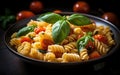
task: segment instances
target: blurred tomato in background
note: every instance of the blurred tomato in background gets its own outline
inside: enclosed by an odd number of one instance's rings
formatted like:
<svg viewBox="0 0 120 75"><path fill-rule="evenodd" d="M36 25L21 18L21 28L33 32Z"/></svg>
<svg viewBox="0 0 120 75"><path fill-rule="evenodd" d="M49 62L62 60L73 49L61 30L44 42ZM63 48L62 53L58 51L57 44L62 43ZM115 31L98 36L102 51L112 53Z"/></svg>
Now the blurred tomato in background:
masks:
<svg viewBox="0 0 120 75"><path fill-rule="evenodd" d="M80 1L76 2L73 6L73 11L75 12L84 13L88 13L90 11L90 7L88 3L85 1Z"/></svg>
<svg viewBox="0 0 120 75"><path fill-rule="evenodd" d="M16 20L19 21L23 19L29 18L35 15L32 11L25 10L21 10L23 11L18 12L16 16Z"/></svg>
<svg viewBox="0 0 120 75"><path fill-rule="evenodd" d="M106 20L114 24L116 24L118 21L117 15L115 13L111 12L107 12L103 13L103 15L101 17Z"/></svg>
<svg viewBox="0 0 120 75"><path fill-rule="evenodd" d="M1 23L0 27L7 29L7 28L4 27L10 27L8 26L4 26L9 24L7 23L11 23L14 18L14 22L15 22L15 18L13 17L16 17L16 21L21 20L25 18L28 18L32 16L40 14L44 12L53 12L57 13L64 12L70 12L85 13L97 16L102 18L108 21L109 21L119 27L120 27L119 23L119 19L120 15L119 10L120 4L116 4L119 3L118 0L108 0L110 1L106 0L69 0L71 1L65 0L56 0L58 1L52 0L53 1L49 0L11 0L13 1L8 0L4 0L0 2L0 9L1 7L0 16L0 25ZM8 9L12 12L10 13L5 13L6 9ZM13 18L11 20L11 14ZM20 12L23 11L24 11L25 9L25 12ZM8 18L8 20L5 19ZM8 4L5 3L7 2ZM109 12L111 13L106 13ZM117 15L117 19L116 17Z"/></svg>
<svg viewBox="0 0 120 75"><path fill-rule="evenodd" d="M35 13L40 13L43 9L43 3L40 1L33 1L29 3L31 4L29 6L30 10L34 12Z"/></svg>

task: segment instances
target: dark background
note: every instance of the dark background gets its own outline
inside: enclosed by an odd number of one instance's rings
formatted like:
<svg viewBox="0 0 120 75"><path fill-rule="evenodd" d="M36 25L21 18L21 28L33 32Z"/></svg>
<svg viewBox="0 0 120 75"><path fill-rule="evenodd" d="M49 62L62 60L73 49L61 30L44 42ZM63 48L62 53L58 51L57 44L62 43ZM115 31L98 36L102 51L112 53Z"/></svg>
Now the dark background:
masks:
<svg viewBox="0 0 120 75"><path fill-rule="evenodd" d="M33 65L29 65L25 64L11 53L8 51L3 41L3 36L5 31L1 29L0 30L0 75L26 75L45 74L77 74L75 73L81 74L81 73L97 75L120 75L120 51L116 52L106 65L105 67L98 71L94 71L93 69L85 70L87 71L80 72L80 70L72 71L74 70L67 71L69 70L63 71L66 73L64 73L60 71L46 71L46 69L38 70L41 68L31 67ZM101 9L104 12L108 12L106 11L113 12L120 18L120 8L119 0L82 0L88 2L90 6L90 12L96 13L97 12L98 14ZM3 15L5 11L6 8L8 8L16 15L19 11L24 10L29 10L29 5L31 1L35 1L33 0L0 0L0 15ZM78 1L79 0L40 0L42 3L43 1L44 9L43 11L52 11L56 9L59 9L63 11L73 11L73 7L74 3ZM117 25L118 27L119 29L119 25ZM44 71L46 72L41 72Z"/></svg>
<svg viewBox="0 0 120 75"><path fill-rule="evenodd" d="M94 16L99 16L103 14L101 13L108 12L112 12L116 14L119 20L120 18L120 12L119 14L120 9L119 6L120 8L119 0L38 0L41 1L43 4L43 12L46 11L44 12L48 11L52 11L56 9L58 9L64 11L69 11L73 12L73 5L78 1L85 1L89 4L90 8L90 10L89 14L96 15ZM13 1L9 0L4 0L0 1L0 8L1 6L0 11L0 16L5 14L5 9L7 8L11 10L12 11L12 15L13 14L16 16L18 12L20 12L22 10L29 10L29 6L31 2L32 1L36 1L34 0L11 0ZM120 27L119 23L117 26L118 27Z"/></svg>
<svg viewBox="0 0 120 75"><path fill-rule="evenodd" d="M114 12L118 15L120 15L119 12L120 8L118 7L120 7L119 0L83 0L81 1L85 1L88 2L91 8L91 10L98 10L99 8L103 10L104 11L110 11ZM49 9L60 9L65 11L69 11L65 9L69 9L70 12L71 10L72 12L72 8L75 2L80 1L80 0L39 0L43 3L44 7L44 10ZM15 12L17 12L21 10L27 9L28 10L30 2L35 0L11 0L13 1L9 0L2 0L1 2L0 0L1 11L0 12L3 13L5 8L10 8L11 9Z"/></svg>

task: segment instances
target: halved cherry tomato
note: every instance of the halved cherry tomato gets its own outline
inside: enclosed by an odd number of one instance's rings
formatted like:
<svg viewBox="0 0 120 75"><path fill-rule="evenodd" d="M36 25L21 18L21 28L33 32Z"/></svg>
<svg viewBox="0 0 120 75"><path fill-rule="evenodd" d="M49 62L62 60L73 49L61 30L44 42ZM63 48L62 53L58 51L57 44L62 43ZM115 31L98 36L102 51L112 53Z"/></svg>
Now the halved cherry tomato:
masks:
<svg viewBox="0 0 120 75"><path fill-rule="evenodd" d="M30 4L29 8L31 8L29 9L35 13L38 13L42 11L43 9L43 3L40 1L32 1Z"/></svg>
<svg viewBox="0 0 120 75"><path fill-rule="evenodd" d="M45 28L41 27L37 28L36 29L35 27L34 32L37 34L42 31L45 31Z"/></svg>
<svg viewBox="0 0 120 75"><path fill-rule="evenodd" d="M43 50L47 50L48 46L48 45L52 45L53 43L54 42L49 39L44 39L41 41L41 45L43 49Z"/></svg>
<svg viewBox="0 0 120 75"><path fill-rule="evenodd" d="M96 51L94 51L89 55L90 59L99 58L101 55Z"/></svg>
<svg viewBox="0 0 120 75"><path fill-rule="evenodd" d="M94 35L94 38L100 41L101 42L105 43L103 44L108 44L108 40L107 37L101 34L96 34L98 35Z"/></svg>
<svg viewBox="0 0 120 75"><path fill-rule="evenodd" d="M27 37L22 37L21 39L21 43L25 42L29 42L32 43L33 41L31 38Z"/></svg>
<svg viewBox="0 0 120 75"><path fill-rule="evenodd" d="M16 17L17 22L18 21L24 19L31 17L35 15L33 12L26 10L25 10L18 12L18 13Z"/></svg>

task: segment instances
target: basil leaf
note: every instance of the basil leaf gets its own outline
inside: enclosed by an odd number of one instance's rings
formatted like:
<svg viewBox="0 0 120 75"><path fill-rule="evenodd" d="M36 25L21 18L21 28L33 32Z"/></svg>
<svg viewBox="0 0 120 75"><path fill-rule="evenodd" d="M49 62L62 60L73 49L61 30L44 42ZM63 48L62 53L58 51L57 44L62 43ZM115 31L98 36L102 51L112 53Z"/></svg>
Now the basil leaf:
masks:
<svg viewBox="0 0 120 75"><path fill-rule="evenodd" d="M69 23L65 20L60 20L58 21L53 25L52 30L52 35L55 42L55 43L59 43L65 39L69 34L70 32L70 28Z"/></svg>
<svg viewBox="0 0 120 75"><path fill-rule="evenodd" d="M24 27L18 31L17 36L18 37L25 35L30 32L34 31L35 26L27 26L25 27Z"/></svg>
<svg viewBox="0 0 120 75"><path fill-rule="evenodd" d="M90 24L92 23L90 19L87 17L83 15L79 14L75 14L71 15L68 19L68 20L70 23L78 26Z"/></svg>
<svg viewBox="0 0 120 75"><path fill-rule="evenodd" d="M77 45L78 51L79 51L85 47L88 43L90 41L94 41L93 37L92 36L92 32L89 32L81 38L77 40Z"/></svg>
<svg viewBox="0 0 120 75"><path fill-rule="evenodd" d="M64 18L60 15L55 13L46 13L41 15L36 19L39 21L45 21L45 22L53 24L59 20L63 19Z"/></svg>

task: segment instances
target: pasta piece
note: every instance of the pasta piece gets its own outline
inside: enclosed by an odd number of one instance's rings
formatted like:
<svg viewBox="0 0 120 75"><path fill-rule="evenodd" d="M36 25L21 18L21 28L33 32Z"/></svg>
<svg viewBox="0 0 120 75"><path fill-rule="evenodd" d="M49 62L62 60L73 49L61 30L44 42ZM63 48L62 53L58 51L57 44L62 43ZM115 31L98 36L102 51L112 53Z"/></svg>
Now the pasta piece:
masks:
<svg viewBox="0 0 120 75"><path fill-rule="evenodd" d="M106 36L108 40L108 45L110 46L115 45L115 41L113 40L111 30L110 32L110 27L106 27L104 31L104 33Z"/></svg>
<svg viewBox="0 0 120 75"><path fill-rule="evenodd" d="M59 63L63 62L63 58L56 58L56 62L60 62Z"/></svg>
<svg viewBox="0 0 120 75"><path fill-rule="evenodd" d="M110 27L108 26L106 27L104 27L104 31L103 34L105 34L109 32L110 32Z"/></svg>
<svg viewBox="0 0 120 75"><path fill-rule="evenodd" d="M36 49L42 49L41 44L40 42L34 42L36 43L32 43L32 47Z"/></svg>
<svg viewBox="0 0 120 75"><path fill-rule="evenodd" d="M63 61L64 62L77 62L81 61L81 60L79 55L75 53L65 53L62 55Z"/></svg>
<svg viewBox="0 0 120 75"><path fill-rule="evenodd" d="M115 45L115 42L110 34L108 34L110 33L106 34L108 41L108 45L110 46Z"/></svg>
<svg viewBox="0 0 120 75"><path fill-rule="evenodd" d="M37 35L32 39L36 42L40 42L41 38L41 37Z"/></svg>
<svg viewBox="0 0 120 75"><path fill-rule="evenodd" d="M31 52L30 50L29 56L36 59L43 60L44 59L44 55L36 49L35 48L31 48Z"/></svg>
<svg viewBox="0 0 120 75"><path fill-rule="evenodd" d="M28 56L31 48L31 44L28 42L23 42L17 49L18 52L24 55Z"/></svg>
<svg viewBox="0 0 120 75"><path fill-rule="evenodd" d="M48 39L52 41L53 41L52 37L44 32L41 32L37 35L35 35L37 36L32 39L36 42L40 42L44 39Z"/></svg>
<svg viewBox="0 0 120 75"><path fill-rule="evenodd" d="M15 46L15 48L19 48L17 47L21 45L20 39L18 38L14 38L10 40L10 44L11 46Z"/></svg>
<svg viewBox="0 0 120 75"><path fill-rule="evenodd" d="M37 25L35 26L40 27L45 27L50 24L42 21L43 22L41 22L33 20L31 20L31 21L27 23L27 26Z"/></svg>
<svg viewBox="0 0 120 75"><path fill-rule="evenodd" d="M76 41L77 37L77 35L75 34L71 34L71 35L67 37L67 38L62 41L61 45L64 45L70 43L68 42L72 42Z"/></svg>
<svg viewBox="0 0 120 75"><path fill-rule="evenodd" d="M63 46L55 44L56 45L50 45L48 46L48 50L49 52L53 52L54 53L56 57L61 57L62 55L65 51L63 47Z"/></svg>
<svg viewBox="0 0 120 75"><path fill-rule="evenodd" d="M65 45L64 46L65 51L68 52L72 52L70 51L76 48L76 42L71 42Z"/></svg>
<svg viewBox="0 0 120 75"><path fill-rule="evenodd" d="M56 57L54 53L50 52L46 53L44 57L44 61L51 62L55 62L56 61Z"/></svg>
<svg viewBox="0 0 120 75"><path fill-rule="evenodd" d="M17 32L16 32L11 35L11 39L14 38L16 38Z"/></svg>
<svg viewBox="0 0 120 75"><path fill-rule="evenodd" d="M46 29L45 33L51 36L52 39L52 24L49 24L46 28Z"/></svg>
<svg viewBox="0 0 120 75"><path fill-rule="evenodd" d="M85 32L94 31L96 27L96 24L94 23L86 25L83 26L80 26L83 32L84 31Z"/></svg>
<svg viewBox="0 0 120 75"><path fill-rule="evenodd" d="M94 43L97 50L101 55L103 55L107 53L109 49L107 45L95 39L95 42Z"/></svg>
<svg viewBox="0 0 120 75"><path fill-rule="evenodd" d="M104 28L103 26L102 26L97 26L95 30L93 31L93 35L98 34L102 34L105 35L103 34Z"/></svg>
<svg viewBox="0 0 120 75"><path fill-rule="evenodd" d="M78 53L78 49L72 49L70 53Z"/></svg>
<svg viewBox="0 0 120 75"><path fill-rule="evenodd" d="M85 49L80 50L80 55L81 59L85 61L89 59L89 55L88 54L87 49L83 48Z"/></svg>
<svg viewBox="0 0 120 75"><path fill-rule="evenodd" d="M38 22L33 20L30 20L27 24L27 26L37 25Z"/></svg>
<svg viewBox="0 0 120 75"><path fill-rule="evenodd" d="M48 23L43 21L39 22L37 20L37 26L40 27L46 27L50 24Z"/></svg>
<svg viewBox="0 0 120 75"><path fill-rule="evenodd" d="M79 34L83 34L83 32L81 28L80 27L78 28L74 28L73 33L78 35Z"/></svg>
<svg viewBox="0 0 120 75"><path fill-rule="evenodd" d="M34 32L30 32L25 36L32 38L34 38L36 35L36 33Z"/></svg>

